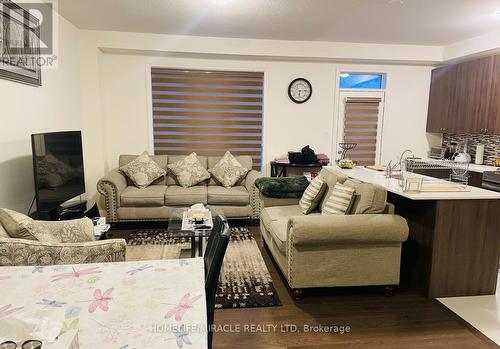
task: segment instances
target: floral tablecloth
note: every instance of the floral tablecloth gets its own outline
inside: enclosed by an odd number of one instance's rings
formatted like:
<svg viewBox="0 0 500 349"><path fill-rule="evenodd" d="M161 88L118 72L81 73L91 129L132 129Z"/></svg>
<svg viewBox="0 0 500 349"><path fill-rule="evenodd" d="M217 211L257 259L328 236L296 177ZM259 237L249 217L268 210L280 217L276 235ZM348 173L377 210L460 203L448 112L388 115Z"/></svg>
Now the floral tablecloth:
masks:
<svg viewBox="0 0 500 349"><path fill-rule="evenodd" d="M63 323L62 332L77 329L80 348L132 349L175 348L207 348L206 311L204 284L204 266L202 258L188 259L70 265L38 267L0 267L0 322L11 317L26 317L39 311L54 310L54 316ZM8 335L0 328L0 339Z"/></svg>

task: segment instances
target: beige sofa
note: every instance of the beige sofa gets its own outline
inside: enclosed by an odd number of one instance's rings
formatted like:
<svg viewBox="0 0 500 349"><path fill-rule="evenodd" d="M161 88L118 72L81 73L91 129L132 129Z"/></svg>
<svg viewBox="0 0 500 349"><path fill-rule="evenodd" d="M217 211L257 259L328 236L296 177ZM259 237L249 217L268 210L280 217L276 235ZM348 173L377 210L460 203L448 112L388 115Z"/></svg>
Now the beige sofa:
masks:
<svg viewBox="0 0 500 349"><path fill-rule="evenodd" d="M197 185L189 188L184 188L179 185L174 175L166 169L168 164L181 160L185 156L156 155L152 157L156 163L168 171L167 175L146 188L140 189L136 187L117 169L113 170L98 182L97 189L103 195L109 222L156 220L163 220L168 219L175 208L188 207L199 202L221 208L227 218L243 218L258 219L260 214L260 201L257 190L254 185L255 180L261 175L258 171L252 170L234 187L226 188L220 185L212 178ZM197 156L204 167L210 170L222 157L215 157ZM245 167L252 168L253 162L251 156L236 156L237 160ZM123 166L136 158L138 155L120 155L119 160L119 167Z"/></svg>
<svg viewBox="0 0 500 349"><path fill-rule="evenodd" d="M99 241L95 241L93 233L93 225L91 220L87 218L64 221L36 221L24 215L10 210L0 209L0 266L33 266L88 263L115 262L125 261L126 255L126 242L122 239L114 239Z"/></svg>
<svg viewBox="0 0 500 349"><path fill-rule="evenodd" d="M304 216L298 205L298 199L278 199L261 196L262 206L260 227L264 241L286 279L296 298L300 298L305 288L351 286L384 285L391 286L398 285L400 280L400 263L402 242L408 238L408 226L404 218L393 214L393 206L386 203L386 192L384 188L370 184L356 182L348 178L340 172L323 169L320 175L329 187L323 198L328 198L333 187L337 182L356 187L356 196L351 212L357 214L341 215L321 215L322 200L318 211Z"/></svg>

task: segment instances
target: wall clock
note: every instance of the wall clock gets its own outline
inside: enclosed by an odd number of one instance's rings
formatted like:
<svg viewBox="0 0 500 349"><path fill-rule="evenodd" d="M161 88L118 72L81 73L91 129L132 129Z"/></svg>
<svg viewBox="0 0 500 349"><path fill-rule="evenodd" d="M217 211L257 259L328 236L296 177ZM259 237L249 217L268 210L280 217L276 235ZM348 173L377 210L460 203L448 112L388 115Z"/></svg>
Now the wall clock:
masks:
<svg viewBox="0 0 500 349"><path fill-rule="evenodd" d="M312 93L312 87L310 83L307 79L303 78L298 78L293 80L290 84L288 88L288 93L289 97L293 102L298 103L303 103L307 101L311 97Z"/></svg>

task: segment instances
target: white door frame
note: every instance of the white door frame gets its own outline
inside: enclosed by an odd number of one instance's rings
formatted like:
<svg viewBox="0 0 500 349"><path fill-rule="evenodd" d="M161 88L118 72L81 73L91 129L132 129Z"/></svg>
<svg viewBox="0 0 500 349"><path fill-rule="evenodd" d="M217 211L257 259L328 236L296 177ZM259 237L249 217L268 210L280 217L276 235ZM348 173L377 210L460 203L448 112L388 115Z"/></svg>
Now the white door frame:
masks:
<svg viewBox="0 0 500 349"><path fill-rule="evenodd" d="M383 128L385 100L385 91L381 90L379 91L349 90L340 90L338 98L338 109L337 113L338 117L337 124L337 129L336 142L333 147L334 151L335 160L339 157L338 152L341 150L337 144L343 142L344 136L345 105L347 97L368 98L380 98L378 121L377 131L376 152L375 164L380 166L381 158Z"/></svg>

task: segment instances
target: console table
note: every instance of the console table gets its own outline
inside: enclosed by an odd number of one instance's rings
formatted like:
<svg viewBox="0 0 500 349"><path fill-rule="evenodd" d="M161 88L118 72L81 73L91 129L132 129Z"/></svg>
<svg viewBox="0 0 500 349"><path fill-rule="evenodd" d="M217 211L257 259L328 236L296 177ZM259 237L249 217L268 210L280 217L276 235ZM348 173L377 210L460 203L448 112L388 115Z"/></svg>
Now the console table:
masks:
<svg viewBox="0 0 500 349"><path fill-rule="evenodd" d="M329 165L324 163L302 164L283 163L281 162L272 161L270 162L271 168L271 177L287 177L287 169L290 168L314 169L315 168L321 169L324 166Z"/></svg>

